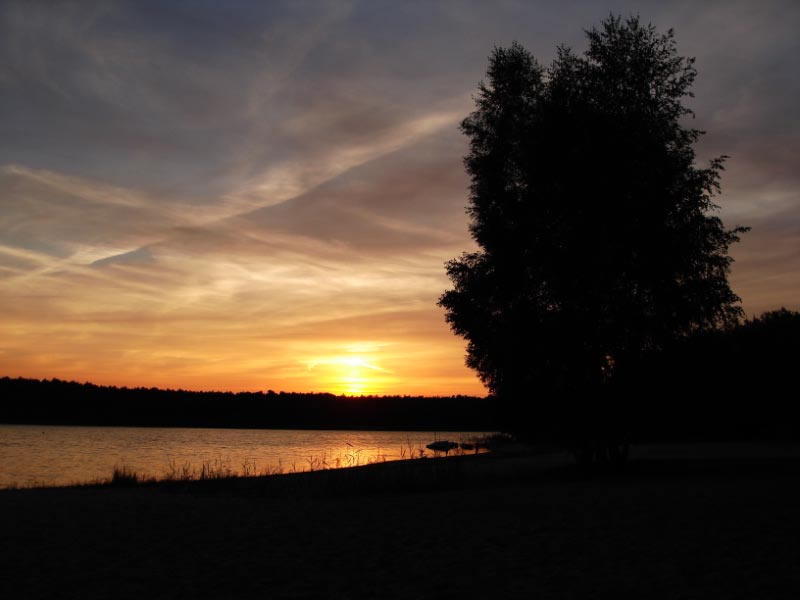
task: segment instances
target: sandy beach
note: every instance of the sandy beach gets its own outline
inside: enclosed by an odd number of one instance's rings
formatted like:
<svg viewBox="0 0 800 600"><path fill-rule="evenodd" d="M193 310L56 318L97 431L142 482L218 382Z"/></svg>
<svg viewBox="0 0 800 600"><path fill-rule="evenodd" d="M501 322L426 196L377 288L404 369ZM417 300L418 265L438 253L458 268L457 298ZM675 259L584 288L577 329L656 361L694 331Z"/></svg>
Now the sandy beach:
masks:
<svg viewBox="0 0 800 600"><path fill-rule="evenodd" d="M732 452L705 445L706 455L691 447L643 449L623 473L582 474L570 466L565 456L539 458L482 456L383 464L351 471L329 471L285 477L280 485L243 481L157 486L14 490L0 491L0 592L4 598L571 598L583 597L648 598L796 598L800 586L800 457L797 446L753 446Z"/></svg>

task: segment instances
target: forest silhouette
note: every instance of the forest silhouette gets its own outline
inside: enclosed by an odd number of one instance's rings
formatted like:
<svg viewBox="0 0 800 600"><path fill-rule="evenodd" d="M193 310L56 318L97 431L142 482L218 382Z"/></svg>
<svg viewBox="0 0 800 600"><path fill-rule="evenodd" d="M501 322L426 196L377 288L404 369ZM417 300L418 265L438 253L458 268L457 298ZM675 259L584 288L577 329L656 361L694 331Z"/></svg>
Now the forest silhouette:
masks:
<svg viewBox="0 0 800 600"><path fill-rule="evenodd" d="M338 396L330 393L262 392L205 392L138 387L134 388L96 385L56 379L43 380L3 377L0 382L0 422L72 425L253 428L427 430L485 430L495 428L488 399L466 396L434 397L404 396Z"/></svg>

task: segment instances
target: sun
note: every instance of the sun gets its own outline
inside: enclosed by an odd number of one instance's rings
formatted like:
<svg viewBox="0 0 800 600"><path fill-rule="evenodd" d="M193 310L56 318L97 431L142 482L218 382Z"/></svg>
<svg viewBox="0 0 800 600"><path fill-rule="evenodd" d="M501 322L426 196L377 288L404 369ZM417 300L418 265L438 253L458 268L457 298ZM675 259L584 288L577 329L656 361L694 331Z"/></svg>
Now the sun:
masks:
<svg viewBox="0 0 800 600"><path fill-rule="evenodd" d="M356 356L348 356L341 359L338 363L340 374L339 376L341 392L346 395L366 395L374 392L377 382L374 373L378 373L382 370L375 365L369 363L365 358Z"/></svg>
<svg viewBox="0 0 800 600"><path fill-rule="evenodd" d="M315 371L315 378L324 389L333 393L354 396L377 394L385 387L388 371L377 364L373 358L367 356L350 354L331 357L320 358L309 362L309 370Z"/></svg>

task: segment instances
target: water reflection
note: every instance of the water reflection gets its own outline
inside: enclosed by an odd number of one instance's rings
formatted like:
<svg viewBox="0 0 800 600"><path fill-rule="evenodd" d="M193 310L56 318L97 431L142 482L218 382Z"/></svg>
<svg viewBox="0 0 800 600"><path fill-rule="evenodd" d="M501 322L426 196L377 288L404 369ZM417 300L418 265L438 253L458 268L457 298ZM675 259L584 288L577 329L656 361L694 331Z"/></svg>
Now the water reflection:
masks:
<svg viewBox="0 0 800 600"><path fill-rule="evenodd" d="M221 475L225 472L251 474L303 471L364 465L377 462L433 455L424 445L438 439L466 442L484 434L472 432L442 433L428 432L341 431L206 429L172 428L77 427L14 425L0 425L0 487L39 485L62 485L108 478L115 467L126 467L146 476L180 476L184 474L199 475L205 468Z"/></svg>

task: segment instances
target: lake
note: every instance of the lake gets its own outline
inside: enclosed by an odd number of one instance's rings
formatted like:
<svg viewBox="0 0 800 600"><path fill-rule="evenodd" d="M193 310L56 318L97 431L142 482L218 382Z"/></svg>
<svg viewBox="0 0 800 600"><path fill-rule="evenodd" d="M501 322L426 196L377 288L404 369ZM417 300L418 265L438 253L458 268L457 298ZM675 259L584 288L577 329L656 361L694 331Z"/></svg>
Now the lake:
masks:
<svg viewBox="0 0 800 600"><path fill-rule="evenodd" d="M385 431L275 430L50 426L0 424L0 487L42 485L50 486L89 482L110 477L115 467L128 467L143 475L158 476L199 471L205 467L213 470L255 474L304 471L352 466L433 454L425 445L437 440L468 441L485 434L478 432L407 432Z"/></svg>

